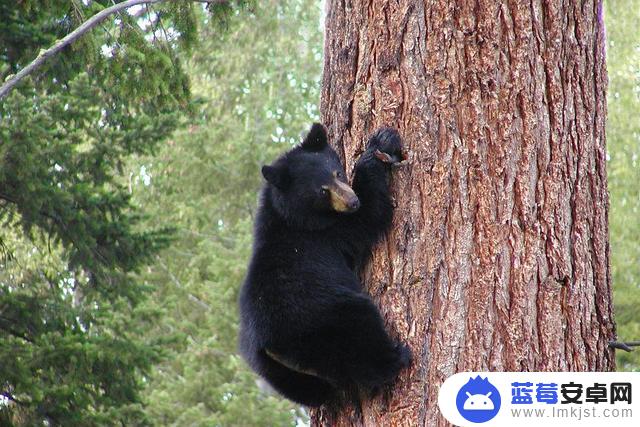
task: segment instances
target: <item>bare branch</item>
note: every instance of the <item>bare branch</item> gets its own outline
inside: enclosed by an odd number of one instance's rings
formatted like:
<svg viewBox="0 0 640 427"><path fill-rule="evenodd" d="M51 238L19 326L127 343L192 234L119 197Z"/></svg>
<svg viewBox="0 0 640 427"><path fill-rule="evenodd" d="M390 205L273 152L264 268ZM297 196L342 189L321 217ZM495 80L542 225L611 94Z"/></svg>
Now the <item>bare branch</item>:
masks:
<svg viewBox="0 0 640 427"><path fill-rule="evenodd" d="M58 53L65 47L69 45L81 37L86 33L98 25L108 17L113 14L137 5L158 3L171 0L127 0L104 9L90 18L73 31L49 48L40 52L38 56L30 63L17 73L11 76L4 82L0 88L0 99L4 98L19 82L39 68L50 58ZM212 4L219 4L227 2L222 0L181 0Z"/></svg>
<svg viewBox="0 0 640 427"><path fill-rule="evenodd" d="M619 349L629 352L633 351L633 347L640 346L640 341L621 342L617 341L610 341L608 345L610 348Z"/></svg>

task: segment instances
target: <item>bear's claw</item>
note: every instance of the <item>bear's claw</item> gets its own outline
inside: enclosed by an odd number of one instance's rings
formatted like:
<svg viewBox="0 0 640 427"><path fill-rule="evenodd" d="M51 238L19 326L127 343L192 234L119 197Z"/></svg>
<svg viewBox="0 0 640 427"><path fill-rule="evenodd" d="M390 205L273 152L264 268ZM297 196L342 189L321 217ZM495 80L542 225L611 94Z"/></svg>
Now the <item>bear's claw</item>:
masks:
<svg viewBox="0 0 640 427"><path fill-rule="evenodd" d="M392 128L384 127L377 130L369 139L368 148L373 150L375 157L387 164L395 164L407 159L406 153L403 149L400 135L399 135L398 131Z"/></svg>
<svg viewBox="0 0 640 427"><path fill-rule="evenodd" d="M374 153L375 157L382 161L384 163L393 163L393 159L389 154L381 152L380 150L376 149Z"/></svg>
<svg viewBox="0 0 640 427"><path fill-rule="evenodd" d="M375 157L382 161L383 163L394 164L399 163L407 159L409 157L405 151L401 151L399 155L391 155L387 153L382 152L377 148L374 152Z"/></svg>

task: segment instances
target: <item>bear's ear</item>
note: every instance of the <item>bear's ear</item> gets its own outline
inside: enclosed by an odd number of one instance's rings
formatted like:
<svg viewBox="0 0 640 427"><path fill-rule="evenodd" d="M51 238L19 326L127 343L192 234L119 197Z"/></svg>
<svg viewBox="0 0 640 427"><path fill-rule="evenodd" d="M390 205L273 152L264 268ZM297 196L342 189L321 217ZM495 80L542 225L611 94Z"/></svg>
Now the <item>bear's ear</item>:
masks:
<svg viewBox="0 0 640 427"><path fill-rule="evenodd" d="M289 184L290 178L287 166L283 164L277 165L264 165L261 170L263 175L267 182L282 190L286 188Z"/></svg>
<svg viewBox="0 0 640 427"><path fill-rule="evenodd" d="M327 133L325 128L322 124L318 123L314 123L310 131L304 140L301 145L302 149L313 152L321 151L328 146L328 142Z"/></svg>

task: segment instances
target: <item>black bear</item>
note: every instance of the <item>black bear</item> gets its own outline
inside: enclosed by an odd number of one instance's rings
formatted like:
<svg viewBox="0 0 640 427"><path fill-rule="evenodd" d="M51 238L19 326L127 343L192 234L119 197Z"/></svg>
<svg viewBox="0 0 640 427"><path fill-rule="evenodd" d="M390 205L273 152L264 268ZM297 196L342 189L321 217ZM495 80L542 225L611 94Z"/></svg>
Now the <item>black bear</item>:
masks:
<svg viewBox="0 0 640 427"><path fill-rule="evenodd" d="M394 380L401 369L409 365L411 357L408 347L393 341L387 333L378 309L363 290L357 275L358 268L366 261L374 244L390 226L393 210L387 183L387 173L390 165L402 160L401 139L396 130L381 128L369 140L366 150L357 161L352 188L348 184L339 157L328 144L325 127L315 123L302 143L261 169L266 182L261 192L260 203L255 223L253 252L247 275L240 294L240 351L250 366L279 392L290 400L309 406L319 406L329 401L336 402L345 390L362 390L372 393Z"/></svg>

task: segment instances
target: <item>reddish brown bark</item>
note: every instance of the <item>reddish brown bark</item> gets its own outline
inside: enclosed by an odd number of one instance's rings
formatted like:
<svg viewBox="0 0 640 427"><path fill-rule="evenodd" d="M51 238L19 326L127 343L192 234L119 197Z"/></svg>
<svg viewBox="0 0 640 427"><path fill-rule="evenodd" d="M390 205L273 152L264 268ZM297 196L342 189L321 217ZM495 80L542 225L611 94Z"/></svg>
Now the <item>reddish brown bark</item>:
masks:
<svg viewBox="0 0 640 427"><path fill-rule="evenodd" d="M322 116L350 171L368 134L382 124L399 128L410 154L408 164L395 171L391 184L397 202L393 230L375 252L370 266L363 274L364 281L395 334L412 347L415 359L412 369L401 376L389 398L363 402L361 416L350 408L334 415L329 408L312 413L313 425L422 426L446 425L436 406L439 385L451 374L461 371L613 370L614 358L606 343L614 336L610 283L607 210L608 205L604 124L606 113L606 77L601 0L485 0L469 1L427 0L329 1L326 29Z"/></svg>

